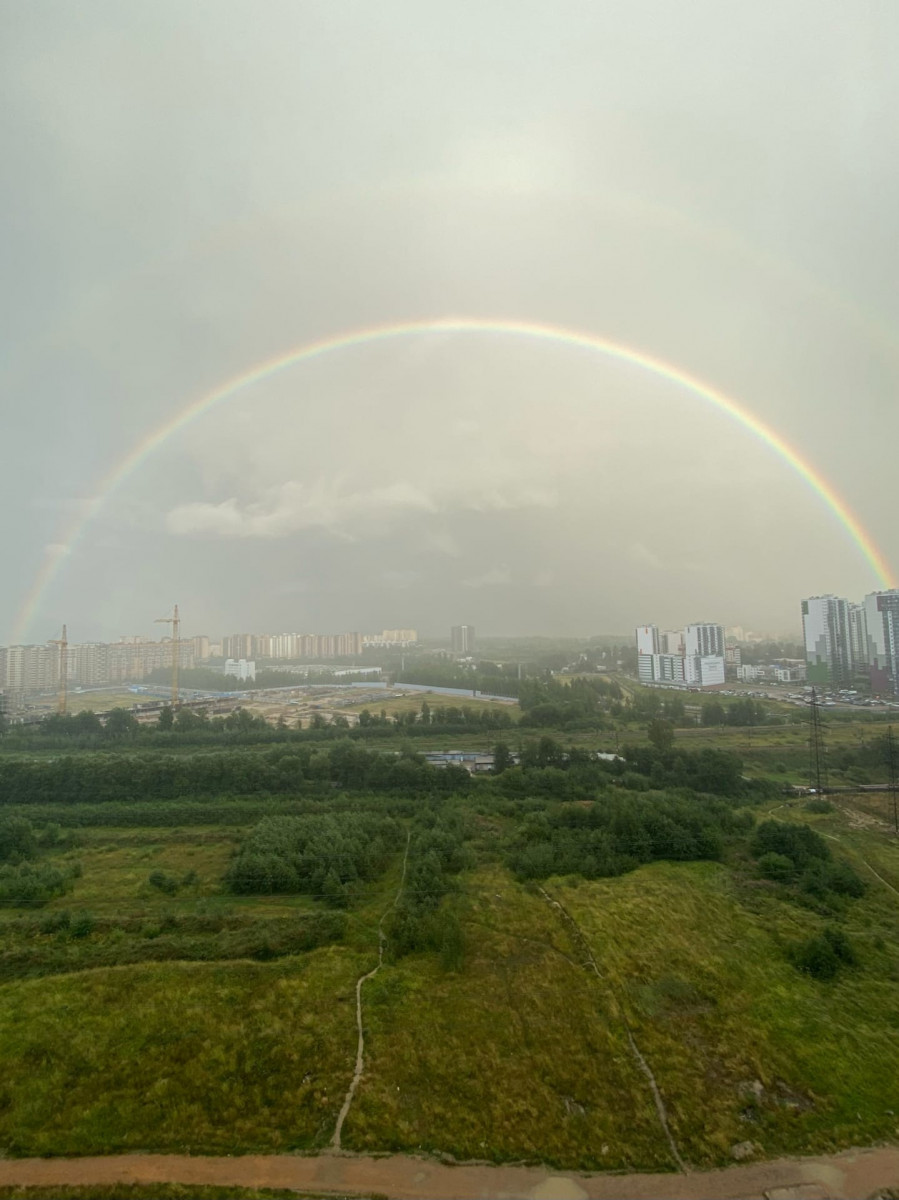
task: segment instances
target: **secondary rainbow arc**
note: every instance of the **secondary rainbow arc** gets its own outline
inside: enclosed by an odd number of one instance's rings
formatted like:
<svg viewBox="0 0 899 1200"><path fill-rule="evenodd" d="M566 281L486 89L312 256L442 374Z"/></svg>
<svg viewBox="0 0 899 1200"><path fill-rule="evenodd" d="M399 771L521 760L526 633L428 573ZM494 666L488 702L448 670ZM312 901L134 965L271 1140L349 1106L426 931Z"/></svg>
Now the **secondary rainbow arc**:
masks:
<svg viewBox="0 0 899 1200"><path fill-rule="evenodd" d="M837 491L809 461L779 433L731 397L676 366L637 349L582 331L531 321L458 317L415 320L345 331L303 344L253 367L197 398L135 445L101 480L91 501L50 550L20 608L15 625L13 641L20 641L30 626L45 593L91 522L110 497L142 463L171 437L212 408L271 375L314 358L354 347L428 333L499 335L522 337L590 350L641 369L681 387L726 413L780 456L821 498L854 542L883 588L895 587L893 572L882 551Z"/></svg>

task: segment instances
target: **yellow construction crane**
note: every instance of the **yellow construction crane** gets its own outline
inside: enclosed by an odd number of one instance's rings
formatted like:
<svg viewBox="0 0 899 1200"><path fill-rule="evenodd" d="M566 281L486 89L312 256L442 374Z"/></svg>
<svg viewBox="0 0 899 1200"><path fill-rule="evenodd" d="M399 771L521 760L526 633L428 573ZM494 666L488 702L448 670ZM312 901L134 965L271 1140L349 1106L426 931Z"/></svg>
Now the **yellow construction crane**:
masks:
<svg viewBox="0 0 899 1200"><path fill-rule="evenodd" d="M58 713L65 716L67 709L67 651L68 645L66 624L62 628L62 635L60 639L51 639L49 643L59 647L58 707Z"/></svg>
<svg viewBox="0 0 899 1200"><path fill-rule="evenodd" d="M173 709L177 706L179 699L179 685L178 681L180 648L180 622L178 605L174 604L173 616L157 619L155 623L164 623L172 625L172 670L171 705Z"/></svg>

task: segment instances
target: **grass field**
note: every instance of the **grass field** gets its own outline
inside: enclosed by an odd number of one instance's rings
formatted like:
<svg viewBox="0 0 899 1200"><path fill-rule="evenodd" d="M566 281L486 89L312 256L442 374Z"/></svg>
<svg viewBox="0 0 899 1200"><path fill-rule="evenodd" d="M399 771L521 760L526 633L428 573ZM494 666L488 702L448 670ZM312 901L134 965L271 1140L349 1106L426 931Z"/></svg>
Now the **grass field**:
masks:
<svg viewBox="0 0 899 1200"><path fill-rule="evenodd" d="M144 702L157 697L131 692L126 689L118 690L111 690L86 691L85 693L69 692L67 699L67 711L74 715L83 711L106 712L116 707L130 709L137 703Z"/></svg>
<svg viewBox="0 0 899 1200"><path fill-rule="evenodd" d="M751 1142L758 1157L815 1152L899 1138L899 843L893 834L888 796L835 796L832 811L812 814L799 802L773 799L755 815L811 825L866 878L867 892L835 916L759 878L744 850L729 850L722 862L655 862L613 879L550 878L541 888L517 882L501 864L503 842L518 820L501 806L473 817L475 857L441 903L458 917L465 951L452 970L438 951L391 957L364 989L365 1070L342 1134L348 1151L446 1152L461 1159L538 1160L566 1168L669 1170L676 1164L635 1046L654 1075L678 1153L694 1167L730 1162L734 1145ZM37 911L6 909L0 915L0 1155L85 1154L137 1150L223 1153L312 1150L328 1145L356 1055L355 983L378 962L378 920L390 910L400 882L405 829L389 869L344 913L306 895L229 895L222 876L250 825L186 825L65 828L60 844L41 853L48 862L81 868L68 891ZM804 726L678 730L679 745L735 750L749 773L800 779L807 755ZM859 962L825 983L796 970L789 952L836 918L851 940ZM880 732L862 721L828 725L829 745L838 749ZM387 799L365 797L373 811ZM170 890L150 882L160 872Z"/></svg>
<svg viewBox="0 0 899 1200"><path fill-rule="evenodd" d="M427 692L416 692L412 694L397 696L386 695L383 704L379 700L344 706L347 711L355 712L367 709L377 716L382 710L391 716L396 713L420 712L423 701L432 710L442 707L481 711L506 711L514 720L520 716L520 708L516 701L506 701L486 700L469 695L458 696ZM401 690L403 685L399 684L397 688Z"/></svg>

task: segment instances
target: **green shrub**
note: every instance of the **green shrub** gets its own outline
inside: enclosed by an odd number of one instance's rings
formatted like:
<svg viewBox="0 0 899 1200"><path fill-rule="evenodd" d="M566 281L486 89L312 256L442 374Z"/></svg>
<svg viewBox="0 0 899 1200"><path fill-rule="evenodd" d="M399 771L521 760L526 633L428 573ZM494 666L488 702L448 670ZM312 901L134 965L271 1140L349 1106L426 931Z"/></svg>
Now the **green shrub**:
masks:
<svg viewBox="0 0 899 1200"><path fill-rule="evenodd" d="M832 802L823 797L814 797L807 802L804 806L805 811L817 814L823 814L830 813L835 811L835 807Z"/></svg>
<svg viewBox="0 0 899 1200"><path fill-rule="evenodd" d="M72 938L80 939L89 936L93 931L96 924L94 916L88 911L82 911L74 916L71 921L69 927Z"/></svg>
<svg viewBox="0 0 899 1200"><path fill-rule="evenodd" d="M7 864L0 866L0 904L27 907L40 907L55 897L64 893L67 885L67 878L63 873L55 868L43 864L37 865L26 862L15 865Z"/></svg>
<svg viewBox="0 0 899 1200"><path fill-rule="evenodd" d="M836 977L841 967L855 965L857 961L855 952L848 938L843 931L829 926L821 934L809 938L794 949L792 957L795 966L801 971L819 980L830 980Z"/></svg>
<svg viewBox="0 0 899 1200"><path fill-rule="evenodd" d="M759 825L752 839L750 849L755 858L760 858L769 853L774 853L788 857L798 869L815 860L826 860L830 858L830 850L823 838L807 825L767 820Z"/></svg>
<svg viewBox="0 0 899 1200"><path fill-rule="evenodd" d="M174 877L166 875L161 869L155 869L148 877L148 882L155 888L169 895L173 895L178 891L179 883Z"/></svg>
<svg viewBox="0 0 899 1200"><path fill-rule="evenodd" d="M847 861L841 860L837 862L827 861L810 862L803 871L800 881L800 886L803 892L818 899L826 900L829 896L836 895L857 898L863 895L866 889L865 883Z"/></svg>
<svg viewBox="0 0 899 1200"><path fill-rule="evenodd" d="M785 855L774 852L768 852L759 859L757 864L760 875L764 878L783 883L791 881L796 876L796 868L794 862Z"/></svg>

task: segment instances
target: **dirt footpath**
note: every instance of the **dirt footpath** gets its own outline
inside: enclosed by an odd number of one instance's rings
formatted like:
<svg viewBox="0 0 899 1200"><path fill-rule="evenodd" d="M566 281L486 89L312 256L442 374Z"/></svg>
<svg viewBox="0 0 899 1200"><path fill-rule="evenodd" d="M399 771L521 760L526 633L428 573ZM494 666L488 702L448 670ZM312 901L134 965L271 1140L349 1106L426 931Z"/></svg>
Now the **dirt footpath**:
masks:
<svg viewBox="0 0 899 1200"><path fill-rule="evenodd" d="M166 1155L132 1155L70 1159L0 1160L0 1185L33 1185L147 1183L217 1184L221 1186L272 1187L360 1196L376 1194L395 1200L452 1200L463 1198L492 1200L730 1200L867 1200L888 1187L899 1187L899 1146L852 1151L829 1157L779 1160L687 1174L586 1175L528 1167L442 1164L431 1160L402 1156L375 1158L351 1155L214 1157Z"/></svg>

